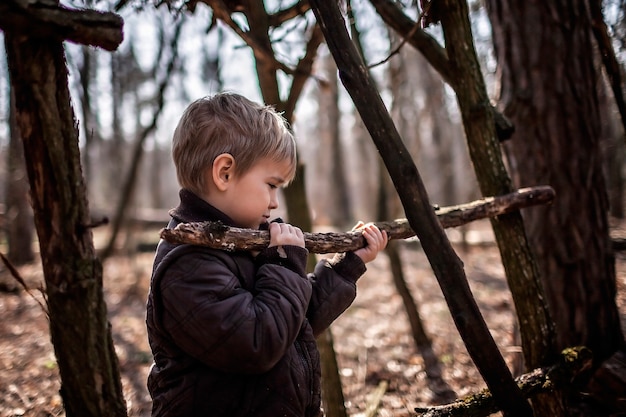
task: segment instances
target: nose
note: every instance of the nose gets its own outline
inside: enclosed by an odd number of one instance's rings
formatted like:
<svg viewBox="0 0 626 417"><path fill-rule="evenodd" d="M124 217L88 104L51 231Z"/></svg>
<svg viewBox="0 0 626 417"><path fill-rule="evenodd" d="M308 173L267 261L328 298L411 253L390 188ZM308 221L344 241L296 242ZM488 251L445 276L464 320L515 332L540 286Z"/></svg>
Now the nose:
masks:
<svg viewBox="0 0 626 417"><path fill-rule="evenodd" d="M269 207L267 207L271 210L276 209L279 207L278 195L277 191L273 191L271 194L270 198Z"/></svg>

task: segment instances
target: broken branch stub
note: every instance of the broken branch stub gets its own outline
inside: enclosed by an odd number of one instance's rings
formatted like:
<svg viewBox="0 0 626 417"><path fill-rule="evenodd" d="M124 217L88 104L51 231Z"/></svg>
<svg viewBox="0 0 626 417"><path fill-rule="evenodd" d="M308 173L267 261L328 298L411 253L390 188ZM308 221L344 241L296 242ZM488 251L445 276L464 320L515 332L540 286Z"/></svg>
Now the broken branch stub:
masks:
<svg viewBox="0 0 626 417"><path fill-rule="evenodd" d="M196 222L194 223L181 223L173 229L162 229L160 235L162 239L175 244L194 244L228 251L241 250L261 250L269 245L269 231L246 229L226 226L219 222ZM435 209L442 228L457 227L475 220L498 216L531 206L547 204L554 200L555 192L550 186L539 186L521 189L509 194L477 200L466 204ZM320 254L352 251L363 247L366 243L360 231L341 232L304 233L305 247L311 252ZM380 229L387 232L389 239L405 239L415 236L415 232L411 229L407 219L398 219L393 221L379 222L375 223Z"/></svg>

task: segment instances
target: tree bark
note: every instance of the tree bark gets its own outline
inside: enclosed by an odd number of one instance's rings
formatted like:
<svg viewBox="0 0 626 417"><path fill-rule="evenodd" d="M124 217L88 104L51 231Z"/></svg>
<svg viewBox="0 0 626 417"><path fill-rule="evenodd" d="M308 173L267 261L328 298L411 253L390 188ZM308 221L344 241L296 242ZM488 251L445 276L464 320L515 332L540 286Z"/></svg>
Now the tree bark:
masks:
<svg viewBox="0 0 626 417"><path fill-rule="evenodd" d="M49 38L31 38L5 31L5 41L12 87L15 92L17 117L23 142L31 191L31 198L45 279L51 336L61 375L61 392L67 416L126 416L125 402L123 398L118 362L116 357L102 289L102 267L94 252L85 185L81 174L77 132L68 89L67 69L61 41Z"/></svg>

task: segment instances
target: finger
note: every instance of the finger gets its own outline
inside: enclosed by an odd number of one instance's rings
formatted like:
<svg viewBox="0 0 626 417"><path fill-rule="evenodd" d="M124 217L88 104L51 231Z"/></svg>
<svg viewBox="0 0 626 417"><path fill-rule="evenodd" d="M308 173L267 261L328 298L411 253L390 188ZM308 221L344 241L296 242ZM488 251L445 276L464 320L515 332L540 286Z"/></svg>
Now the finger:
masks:
<svg viewBox="0 0 626 417"><path fill-rule="evenodd" d="M364 223L362 221L358 221L356 225L351 229L354 231L360 229L364 226Z"/></svg>
<svg viewBox="0 0 626 417"><path fill-rule="evenodd" d="M279 223L270 223L269 227L270 235L273 234L279 233L281 229L281 227Z"/></svg>

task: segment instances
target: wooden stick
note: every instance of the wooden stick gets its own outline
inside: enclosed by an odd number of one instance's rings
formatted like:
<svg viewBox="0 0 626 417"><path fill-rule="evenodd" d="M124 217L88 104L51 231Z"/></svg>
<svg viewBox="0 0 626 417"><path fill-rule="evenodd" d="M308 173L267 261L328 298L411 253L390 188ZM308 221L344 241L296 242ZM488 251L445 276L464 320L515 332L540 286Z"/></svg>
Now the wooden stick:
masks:
<svg viewBox="0 0 626 417"><path fill-rule="evenodd" d="M193 223L181 223L173 229L161 229L160 234L161 238L171 243L178 244L187 243L230 251L239 250L261 250L269 245L269 232L260 230L244 229L226 226L219 222L195 222ZM509 194L477 200L466 204L435 209L439 220L443 228L456 227L480 219L499 216L522 208L549 203L554 199L555 193L550 186L538 186L521 189ZM352 251L363 247L366 243L359 230L341 233L333 232L316 233L304 232L305 246L310 252L320 254ZM387 232L389 239L405 239L416 235L409 225L407 219L398 220L375 223L379 228Z"/></svg>

